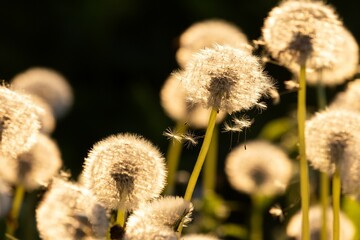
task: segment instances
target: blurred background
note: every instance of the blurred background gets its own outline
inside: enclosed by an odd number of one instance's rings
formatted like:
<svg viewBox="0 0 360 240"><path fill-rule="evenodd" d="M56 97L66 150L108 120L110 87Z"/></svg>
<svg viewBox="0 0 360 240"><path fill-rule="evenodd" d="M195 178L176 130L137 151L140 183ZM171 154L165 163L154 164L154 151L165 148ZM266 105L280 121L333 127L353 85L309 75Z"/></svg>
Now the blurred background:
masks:
<svg viewBox="0 0 360 240"><path fill-rule="evenodd" d="M210 18L219 18L235 23L252 41L260 37L263 21L270 9L278 3L273 0L188 0L166 1L126 0L46 0L23 1L15 0L0 0L0 79L8 82L15 75L31 67L40 66L53 68L65 76L73 88L75 100L70 112L62 119L58 121L53 137L61 149L64 162L64 169L69 170L75 180L82 168L83 160L94 143L112 134L128 132L141 134L158 146L163 153L167 152L168 141L163 135L164 129L175 125L164 113L159 100L159 92L163 83L170 73L178 68L175 58L178 36L193 23ZM269 63L265 68L275 80L280 91L283 95L280 104L275 106L269 105L268 109L256 117L254 125L247 131L247 139L255 138L267 121L288 115L296 102L296 94L284 92L283 81L291 78L290 73L278 66ZM359 11L360 1L328 1L336 8L344 23L358 41L360 37L360 18ZM243 134L238 141L226 133L221 135L219 178L218 188L225 192L228 185L222 174L221 163L231 147L244 140ZM184 152L184 158L190 158L187 162L182 162L180 168L191 171L199 148L195 147ZM340 86L336 89L328 89L329 98L344 86ZM312 95L313 90L309 89L309 106L315 105ZM30 230L22 237L29 239L35 239ZM31 229L30 223L24 223ZM36 202L36 194L32 200ZM225 196L230 193L222 192Z"/></svg>

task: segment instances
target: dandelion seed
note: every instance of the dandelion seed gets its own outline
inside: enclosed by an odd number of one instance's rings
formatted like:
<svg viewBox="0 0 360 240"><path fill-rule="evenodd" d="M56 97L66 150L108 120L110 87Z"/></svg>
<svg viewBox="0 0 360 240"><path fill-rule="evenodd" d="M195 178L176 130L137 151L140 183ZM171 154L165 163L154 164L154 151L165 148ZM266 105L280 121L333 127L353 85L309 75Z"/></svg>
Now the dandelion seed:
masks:
<svg viewBox="0 0 360 240"><path fill-rule="evenodd" d="M225 122L223 127L223 131L226 132L242 132L243 128L243 127L240 126L235 124L231 126L231 125L228 124L230 123Z"/></svg>
<svg viewBox="0 0 360 240"><path fill-rule="evenodd" d="M61 74L54 70L46 68L40 67L33 67L15 76L11 81L11 88L13 89L26 91L28 93L39 97L43 99L51 108L55 117L60 118L64 116L69 110L73 103L73 94L72 89L68 82Z"/></svg>
<svg viewBox="0 0 360 240"><path fill-rule="evenodd" d="M272 196L283 192L284 189L277 184L280 182L287 185L292 175L292 166L289 159L283 150L265 141L251 141L246 144L247 148L244 150L244 145L240 145L231 151L227 157L225 164L225 171L230 183L236 190L248 193L249 194L256 194L268 196Z"/></svg>
<svg viewBox="0 0 360 240"><path fill-rule="evenodd" d="M242 32L235 24L219 19L211 19L195 23L191 26L182 33L179 39L179 48L176 53L176 58L180 66L184 67L194 53L198 52L198 51L207 47L211 47L215 44L224 44L235 47L240 48L247 51L251 51L251 46L250 46L246 36Z"/></svg>
<svg viewBox="0 0 360 240"><path fill-rule="evenodd" d="M294 91L292 90L297 91L299 88L299 83L297 81L291 80L287 80L289 81L284 81L285 88L290 91Z"/></svg>
<svg viewBox="0 0 360 240"><path fill-rule="evenodd" d="M185 144L188 144L188 146L196 146L198 143L197 138L194 133L187 131L189 132L187 132L184 134L182 136L185 142Z"/></svg>
<svg viewBox="0 0 360 240"><path fill-rule="evenodd" d="M309 238L312 240L320 239L320 234L322 222L322 210L320 206L316 205L316 206L311 207L309 212L310 232L311 237ZM302 214L300 211L294 215L290 220L287 226L286 232L288 236L298 240L302 239L301 238L301 222ZM340 211L340 219L341 223L340 234L340 240L350 240L354 239L355 230L354 226L350 220ZM331 208L328 208L327 213L327 233L328 239L333 239L333 232L332 228L333 216L333 212Z"/></svg>
<svg viewBox="0 0 360 240"><path fill-rule="evenodd" d="M177 77L181 80L185 90L189 104L200 104L205 108L211 108L226 112L230 114L236 111L249 109L257 103L262 95L266 95L272 86L270 79L263 72L263 68L257 58L248 52L228 46L217 45L212 48L207 48L197 53L186 66L184 71L178 72Z"/></svg>
<svg viewBox="0 0 360 240"><path fill-rule="evenodd" d="M36 210L37 227L41 238L45 240L70 239L83 239L96 240L104 239L107 233L109 223L105 208L98 204L92 194L86 189L60 179L55 179L52 183L49 190L45 195Z"/></svg>
<svg viewBox="0 0 360 240"><path fill-rule="evenodd" d="M270 208L269 213L273 216L277 218L282 222L284 219L284 214L283 210L280 205L276 204Z"/></svg>
<svg viewBox="0 0 360 240"><path fill-rule="evenodd" d="M320 1L298 1L291 0L287 1L282 1L279 6L272 9L265 21L262 30L262 37L266 47L271 54L273 58L277 59L281 64L298 73L299 65L303 65L306 60L306 65L308 69L320 69L332 67L337 60L337 55L341 49L343 39L338 37L342 30L342 24L334 10L334 9Z"/></svg>
<svg viewBox="0 0 360 240"><path fill-rule="evenodd" d="M98 200L108 209L120 209L131 210L135 208L143 202L150 200L159 196L164 187L166 178L166 173L164 159L159 150L148 141L140 136L125 133L127 134L119 134L110 136L95 144L85 160L84 167L84 176L85 186L93 192Z"/></svg>
<svg viewBox="0 0 360 240"><path fill-rule="evenodd" d="M253 121L253 120L248 119L248 117L247 116L243 116L240 118L234 117L232 118L232 122L237 126L238 126L242 128L248 128L252 125Z"/></svg>
<svg viewBox="0 0 360 240"><path fill-rule="evenodd" d="M170 128L167 128L163 134L166 138L167 137L168 140L174 140L180 142L183 140L183 136L180 135Z"/></svg>

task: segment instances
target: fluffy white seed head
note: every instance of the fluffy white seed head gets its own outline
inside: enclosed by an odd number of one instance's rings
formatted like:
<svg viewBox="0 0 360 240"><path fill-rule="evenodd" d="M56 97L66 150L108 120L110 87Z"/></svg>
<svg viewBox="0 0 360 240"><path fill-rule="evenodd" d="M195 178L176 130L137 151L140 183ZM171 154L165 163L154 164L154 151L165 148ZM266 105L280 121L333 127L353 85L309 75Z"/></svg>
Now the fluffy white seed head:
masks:
<svg viewBox="0 0 360 240"><path fill-rule="evenodd" d="M221 19L210 19L195 23L192 25L182 33L179 39L179 48L176 53L176 59L180 66L184 67L192 56L196 52L207 47L211 47L215 44L227 45L243 49L249 51L252 49L249 44L247 38L243 32L234 24Z"/></svg>
<svg viewBox="0 0 360 240"><path fill-rule="evenodd" d="M167 115L175 121L180 122L187 122L191 127L196 128L206 128L208 123L210 112L212 110L204 108L200 104L190 106L186 100L186 94L181 82L176 76L172 74L168 77L163 86L161 90L160 96L161 100L161 104ZM220 111L216 120L219 124L225 117L227 113Z"/></svg>
<svg viewBox="0 0 360 240"><path fill-rule="evenodd" d="M148 141L139 136L130 134L116 134L108 137L95 144L85 160L83 177L85 186L91 190L99 201L108 209L124 209L131 210L137 207L141 203L150 200L159 196L165 184L166 174L164 159L159 150Z"/></svg>
<svg viewBox="0 0 360 240"><path fill-rule="evenodd" d="M356 193L353 191L359 191L360 181L360 125L360 115L351 111L339 110L326 110L317 114L312 118L306 122L305 138L306 140L306 155L312 166L316 169L329 174L333 174L337 166L339 168L342 180L342 188L344 193Z"/></svg>
<svg viewBox="0 0 360 240"><path fill-rule="evenodd" d="M37 113L41 111L31 100L30 98L25 95L12 91L4 86L0 86L0 159L8 157L16 157L17 155L30 149L37 140L37 135L39 131L40 125Z"/></svg>
<svg viewBox="0 0 360 240"><path fill-rule="evenodd" d="M230 114L234 112L249 109L255 106L263 95L267 95L269 90L272 86L270 78L264 74L262 66L256 57L245 51L228 46L215 45L213 48L206 48L195 54L187 64L185 69L176 75L181 80L184 87L189 104L200 104L205 108L214 108L226 112Z"/></svg>
<svg viewBox="0 0 360 240"><path fill-rule="evenodd" d="M320 235L322 223L322 208L317 205L311 207L309 211L309 215L310 237L311 240L315 240L320 239ZM297 212L290 220L287 226L286 232L288 236L297 240L301 240L301 235L302 215L301 211ZM354 239L355 229L353 223L340 211L340 225L341 223L340 232L340 240L350 240ZM327 213L327 219L326 223L327 227L327 235L329 240L333 239L333 212L331 208L328 208Z"/></svg>
<svg viewBox="0 0 360 240"><path fill-rule="evenodd" d="M220 239L216 237L211 235L201 234L186 234L188 235L184 235L181 239L182 240L218 240Z"/></svg>
<svg viewBox="0 0 360 240"><path fill-rule="evenodd" d="M66 79L58 72L52 69L41 67L34 67L27 70L16 75L11 81L11 85L13 89L22 90L26 91L30 94L40 97L47 103L51 106L53 113L56 118L60 118L64 116L69 110L73 103L73 93L72 88Z"/></svg>
<svg viewBox="0 0 360 240"><path fill-rule="evenodd" d="M334 109L340 109L349 110L357 112L360 112L360 79L357 79L353 81L348 83L345 90L337 94L332 102L330 103L329 108Z"/></svg>
<svg viewBox="0 0 360 240"><path fill-rule="evenodd" d="M246 142L246 150L244 145L240 145L232 150L227 157L225 164L225 171L230 183L236 190L251 194L270 196L283 193L292 175L292 164L286 153L280 148L268 142L260 140Z"/></svg>
<svg viewBox="0 0 360 240"><path fill-rule="evenodd" d="M39 134L37 138L37 142L33 145L31 149L25 152L20 154L14 159L7 158L0 162L0 175L8 182L14 185L21 184L26 190L30 191L47 184L59 171L62 165L62 160L60 151L55 141L46 135L44 134Z"/></svg>
<svg viewBox="0 0 360 240"><path fill-rule="evenodd" d="M191 215L193 210L193 206L191 202L186 201L180 197L166 196L143 204L136 209L134 211L130 216L126 224L126 232L132 235L139 231L142 232L142 228L146 229L148 225L160 228L164 227L172 229L175 231L181 222L185 227L191 220Z"/></svg>
<svg viewBox="0 0 360 240"><path fill-rule="evenodd" d="M131 231L127 230L124 236L124 240L142 240L146 239L153 240L178 240L178 238L175 231L172 229L168 227L163 226L143 225L142 227L137 229L132 229L135 231Z"/></svg>
<svg viewBox="0 0 360 240"><path fill-rule="evenodd" d="M279 61L279 63L298 72L299 65L303 65L306 61L306 67L310 69L317 70L325 68L332 67L337 60L337 53L342 50L341 47L344 40L340 34L342 30L342 24L333 8L325 4L321 1L306 1L286 0L281 2L278 6L272 9L265 21L262 30L262 36L267 49L273 57Z"/></svg>
<svg viewBox="0 0 360 240"><path fill-rule="evenodd" d="M86 189L60 179L55 179L51 184L50 188L37 208L36 213L37 226L41 238L45 240L81 239L88 240L92 240L105 239L107 232L109 223L105 208L98 204L92 194Z"/></svg>
<svg viewBox="0 0 360 240"><path fill-rule="evenodd" d="M356 40L354 37L347 29L343 28L340 34L337 38L342 38L342 41L338 41L339 46L337 47L342 50L337 52L336 56L336 61L332 67L326 68L319 71L307 70L306 79L307 83L311 85L316 85L320 80L323 85L329 86L333 86L338 85L343 83L347 80L355 75L358 69L359 61L359 48Z"/></svg>

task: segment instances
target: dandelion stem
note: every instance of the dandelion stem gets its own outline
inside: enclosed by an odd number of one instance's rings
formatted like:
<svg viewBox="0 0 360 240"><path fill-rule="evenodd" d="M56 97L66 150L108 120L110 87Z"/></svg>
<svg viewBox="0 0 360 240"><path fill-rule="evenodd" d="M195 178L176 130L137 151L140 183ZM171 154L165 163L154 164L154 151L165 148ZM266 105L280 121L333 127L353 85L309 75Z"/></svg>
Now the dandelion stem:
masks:
<svg viewBox="0 0 360 240"><path fill-rule="evenodd" d="M212 138L206 159L204 168L203 183L203 189L205 193L210 191L214 192L215 190L217 171L217 165L218 145L218 127L219 126L215 125L213 133Z"/></svg>
<svg viewBox="0 0 360 240"><path fill-rule="evenodd" d="M263 207L262 198L258 196L254 195L253 197L252 195L252 202L253 206L251 212L251 227L250 240L262 240L263 238L263 231L262 227L263 223L263 218L262 213Z"/></svg>
<svg viewBox="0 0 360 240"><path fill-rule="evenodd" d="M182 148L182 141L178 141L174 139L170 142L166 158L167 159L168 173L168 182L164 192L166 193L164 194L170 195L174 193L176 175L176 171L177 171ZM187 126L184 122L178 122L176 125L175 129L175 133L181 135L185 133L188 127Z"/></svg>
<svg viewBox="0 0 360 240"><path fill-rule="evenodd" d="M332 181L333 185L332 188L333 208L333 239L335 240L339 240L340 232L340 215L339 217L340 211L340 201L341 187L340 172L338 167L336 167L335 173L334 173Z"/></svg>
<svg viewBox="0 0 360 240"><path fill-rule="evenodd" d="M322 219L321 226L320 239L323 240L327 240L327 211L329 203L329 178L328 174L324 172L320 172L320 199L322 211ZM321 110L325 109L327 102L326 92L324 86L321 81L322 77L321 76L321 71L319 74L319 80L317 83L317 95L318 109Z"/></svg>
<svg viewBox="0 0 360 240"><path fill-rule="evenodd" d="M7 221L7 229L6 231L7 235L12 236L13 236L18 226L18 219L22 203L24 196L25 190L24 192L24 187L21 185L17 185L15 191L15 193L13 199L12 205Z"/></svg>
<svg viewBox="0 0 360 240"><path fill-rule="evenodd" d="M124 227L126 215L126 213L124 209L118 209L117 214L116 220L116 224L121 225L119 226Z"/></svg>
<svg viewBox="0 0 360 240"><path fill-rule="evenodd" d="M309 193L309 185L308 166L306 157L305 146L305 131L306 109L306 68L305 64L300 66L299 86L298 95L298 107L297 111L298 111L297 117L298 123L298 132L300 167L300 186L301 198L302 220L302 240L309 240L310 236L309 229L309 202L310 198Z"/></svg>

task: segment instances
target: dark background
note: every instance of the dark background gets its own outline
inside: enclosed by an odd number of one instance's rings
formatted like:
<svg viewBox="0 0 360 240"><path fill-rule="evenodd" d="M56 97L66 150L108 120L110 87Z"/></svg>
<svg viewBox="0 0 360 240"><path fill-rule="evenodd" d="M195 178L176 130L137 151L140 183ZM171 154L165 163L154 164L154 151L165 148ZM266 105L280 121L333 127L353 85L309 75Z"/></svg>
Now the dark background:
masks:
<svg viewBox="0 0 360 240"><path fill-rule="evenodd" d="M168 142L162 134L165 129L175 124L164 113L159 102L159 92L164 81L172 71L178 68L175 58L178 36L193 23L210 18L222 18L234 23L241 28L250 40L259 38L263 21L269 11L278 2L271 0L199 0L157 1L135 0L70 0L56 1L52 0L34 1L0 0L0 78L9 81L15 74L34 66L43 66L55 69L66 77L74 90L75 102L69 114L59 121L53 136L62 151L65 169L70 170L75 178L81 170L84 157L95 142L112 134L123 132L129 132L141 134L158 146L164 154L167 149ZM296 94L284 94L280 105L272 106L256 119L253 127L248 131L247 139L256 137L265 122L283 115L287 115L296 102ZM337 10L345 24L358 40L360 36L360 24L359 1L329 1ZM290 78L290 74L280 67L268 64L267 70L278 82L279 89L283 88L282 81ZM227 153L231 144L229 134L222 134L222 156ZM309 89L309 105L313 104L313 90ZM188 151L185 155L197 155L198 148ZM328 93L330 97L339 89L329 89Z"/></svg>

